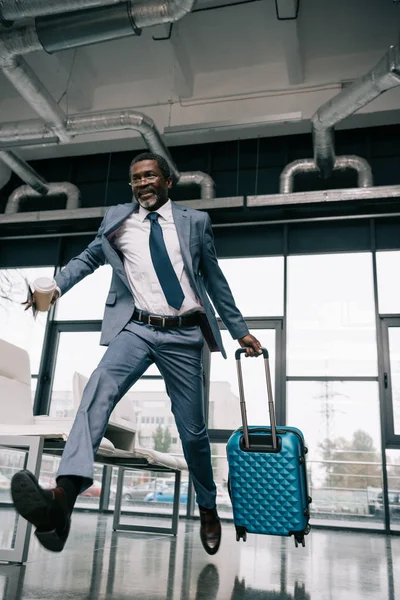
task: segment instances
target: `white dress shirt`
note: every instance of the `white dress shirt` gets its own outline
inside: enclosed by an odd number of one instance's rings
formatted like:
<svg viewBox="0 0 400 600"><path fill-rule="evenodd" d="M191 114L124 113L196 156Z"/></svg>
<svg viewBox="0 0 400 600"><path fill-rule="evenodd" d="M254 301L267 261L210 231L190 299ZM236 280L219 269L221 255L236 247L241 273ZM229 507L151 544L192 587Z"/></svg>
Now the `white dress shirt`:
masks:
<svg viewBox="0 0 400 600"><path fill-rule="evenodd" d="M150 212L141 206L126 219L118 230L112 244L122 253L125 271L135 300L136 308L152 314L167 316L175 316L203 310L200 301L196 296L190 284L184 265L175 224L174 223L171 203L169 199L165 204L156 211L160 216L158 221L162 229L164 240L168 254L185 296L181 308L178 310L168 305L153 265L150 252L149 241L151 224L147 216Z"/></svg>

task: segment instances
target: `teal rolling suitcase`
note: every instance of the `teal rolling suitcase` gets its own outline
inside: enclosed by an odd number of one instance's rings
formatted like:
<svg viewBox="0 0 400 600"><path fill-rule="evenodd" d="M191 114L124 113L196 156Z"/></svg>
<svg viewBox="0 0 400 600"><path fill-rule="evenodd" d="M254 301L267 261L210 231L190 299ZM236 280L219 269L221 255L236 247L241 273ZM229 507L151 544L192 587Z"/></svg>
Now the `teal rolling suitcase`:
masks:
<svg viewBox="0 0 400 600"><path fill-rule="evenodd" d="M247 533L253 533L286 536L293 535L296 547L300 544L305 545L304 536L309 533L309 506L311 499L308 495L306 464L305 456L307 451L301 431L293 427L276 427L268 353L266 349L262 348L265 367L270 419L271 426L248 426L241 364L240 357L247 349L236 350L235 357L237 366L241 412L243 425L232 434L227 444L227 456L229 467L229 489L231 497L237 542L241 539L246 540Z"/></svg>

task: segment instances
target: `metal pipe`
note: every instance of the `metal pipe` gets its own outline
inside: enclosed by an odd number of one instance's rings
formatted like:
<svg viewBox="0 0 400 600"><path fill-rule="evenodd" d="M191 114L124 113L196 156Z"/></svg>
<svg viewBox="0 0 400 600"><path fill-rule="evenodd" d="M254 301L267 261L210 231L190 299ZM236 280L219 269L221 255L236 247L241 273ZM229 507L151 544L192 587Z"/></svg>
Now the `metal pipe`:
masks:
<svg viewBox="0 0 400 600"><path fill-rule="evenodd" d="M196 171L194 172L187 172L181 173L178 183L180 185L199 185L201 189L201 199L207 200L215 198L215 184L211 176L203 172Z"/></svg>
<svg viewBox="0 0 400 600"><path fill-rule="evenodd" d="M36 120L26 120L28 121L12 122L0 124L0 144L4 144L11 143L15 145L19 142L23 145L29 145L29 142L39 143L42 141L44 145L59 141L58 140L53 131L46 125Z"/></svg>
<svg viewBox="0 0 400 600"><path fill-rule="evenodd" d="M11 169L6 165L0 161L0 190L8 183L11 177L12 173Z"/></svg>
<svg viewBox="0 0 400 600"><path fill-rule="evenodd" d="M0 66L6 76L28 103L46 122L50 122L61 141L70 141L65 129L65 114L41 83L34 73L21 56L28 53L44 49L49 53L133 35L140 35L141 31L135 22L136 15L142 26L150 26L159 23L175 21L190 12L194 4L194 0L168 0L170 1L146 2L135 5L130 2L120 3L63 14L38 17L34 25L24 26L0 34ZM34 11L36 6L46 7L46 1L28 3ZM15 10L25 10L20 4L10 0L9 6L14 6ZM10 19L10 11L4 13L4 0L1 4L4 16Z"/></svg>
<svg viewBox="0 0 400 600"><path fill-rule="evenodd" d="M66 133L65 128L66 115L45 88L31 68L21 56L26 53L43 49L34 26L30 25L18 28L7 32L0 35L0 67L4 74L30 106L46 121L50 122L60 140L69 142L70 138Z"/></svg>
<svg viewBox="0 0 400 600"><path fill-rule="evenodd" d="M167 148L157 127L152 119L145 114L131 110L111 111L97 113L72 115L67 119L66 128L67 134L73 136L91 134L98 132L131 129L138 131L141 135L147 146L151 151L161 155L166 159L170 167L173 179L181 185L199 185L201 189L201 199L211 199L215 197L215 183L208 174L199 171L184 173L180 173ZM0 127L0 143L10 141L18 137L24 140L22 125L10 123ZM48 136L48 144L53 142L51 131L45 129L40 125L30 121L27 136L31 141L36 137L45 141Z"/></svg>
<svg viewBox="0 0 400 600"><path fill-rule="evenodd" d="M130 110L124 110L122 111L113 111L100 113L75 115L68 118L67 125L67 130L74 135L90 134L102 131L111 131L129 129L138 130L149 149L165 158L170 166L173 178L178 182L180 174L153 120L149 117L141 113Z"/></svg>
<svg viewBox="0 0 400 600"><path fill-rule="evenodd" d="M339 94L324 104L314 115L311 120L312 124L315 162L323 177L328 178L331 174L335 164L334 134L333 127L345 118L354 113L384 92L400 84L400 49L398 45L390 47L388 51L375 67L366 74L358 79L351 85L342 90Z"/></svg>
<svg viewBox="0 0 400 600"><path fill-rule="evenodd" d="M54 0L21 3L13 0L0 0L0 15L10 18L13 9L15 14L33 13L37 10L45 11L44 16L38 16L35 20L35 24L13 29L0 35L0 62L37 50L45 49L49 53L133 35L140 35L142 27L150 27L158 24L175 22L190 13L194 6L196 0L142 0L138 2L124 2L93 0L76 0L76 2L61 2ZM70 9L74 7L72 12L62 12L61 7ZM57 10L53 10L57 6Z"/></svg>
<svg viewBox="0 0 400 600"><path fill-rule="evenodd" d="M35 25L29 25L2 32L0 36L0 66L6 65L11 62L12 63L15 58L23 54L43 49L38 37Z"/></svg>
<svg viewBox="0 0 400 600"><path fill-rule="evenodd" d="M50 54L56 52L103 42L137 35L141 35L141 30L136 24L130 13L130 3L125 2L112 6L105 6L58 15L53 15L38 17L35 21L38 38L44 50Z"/></svg>
<svg viewBox="0 0 400 600"><path fill-rule="evenodd" d="M45 15L56 14L96 7L105 5L118 4L122 0L0 0L0 19L12 21L29 17L36 17L40 15Z"/></svg>
<svg viewBox="0 0 400 600"><path fill-rule="evenodd" d="M7 66L3 65L2 70L4 74L14 86L20 94L43 120L50 124L54 132L62 142L66 142L70 141L71 137L65 130L66 116L64 112L48 92L31 68L23 58L18 57L13 59Z"/></svg>
<svg viewBox="0 0 400 600"><path fill-rule="evenodd" d="M140 0L136 2L131 2L130 12L134 21L138 27L150 27L158 24L174 22L182 18L191 12L195 4L195 0Z"/></svg>
<svg viewBox="0 0 400 600"><path fill-rule="evenodd" d="M18 175L23 181L41 195L46 195L49 189L46 181L27 163L14 152L12 151L0 151L0 160L10 167L12 171Z"/></svg>
<svg viewBox="0 0 400 600"><path fill-rule="evenodd" d="M47 196L58 195L63 195L67 197L66 210L69 210L79 208L80 204L80 191L75 185L68 182L63 182L59 183L47 183L48 191ZM7 202L5 210L5 214L14 214L19 212L21 202L28 199L41 197L43 195L34 190L29 185L25 185L19 187L12 192Z"/></svg>
<svg viewBox="0 0 400 600"><path fill-rule="evenodd" d="M371 167L365 159L354 155L336 157L333 170L340 170L353 169L357 171L358 177L358 187L373 187L373 179ZM292 193L294 188L294 179L297 174L304 173L317 173L319 170L313 159L300 159L288 164L281 173L280 180L280 193L285 194Z"/></svg>

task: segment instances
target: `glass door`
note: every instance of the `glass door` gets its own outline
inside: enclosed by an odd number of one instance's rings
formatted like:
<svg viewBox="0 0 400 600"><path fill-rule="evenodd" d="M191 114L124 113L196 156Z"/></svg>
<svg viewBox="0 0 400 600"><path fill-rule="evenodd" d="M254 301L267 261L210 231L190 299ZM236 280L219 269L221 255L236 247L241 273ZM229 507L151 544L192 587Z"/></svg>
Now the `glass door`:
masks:
<svg viewBox="0 0 400 600"><path fill-rule="evenodd" d="M383 378L384 394L386 436L388 447L400 448L400 317L382 317L383 348L384 370Z"/></svg>
<svg viewBox="0 0 400 600"><path fill-rule="evenodd" d="M388 497L387 506L390 522L390 529L400 531L400 315L381 318L382 328L383 354L383 398L386 445L386 460ZM384 503L382 498L378 498L378 506Z"/></svg>

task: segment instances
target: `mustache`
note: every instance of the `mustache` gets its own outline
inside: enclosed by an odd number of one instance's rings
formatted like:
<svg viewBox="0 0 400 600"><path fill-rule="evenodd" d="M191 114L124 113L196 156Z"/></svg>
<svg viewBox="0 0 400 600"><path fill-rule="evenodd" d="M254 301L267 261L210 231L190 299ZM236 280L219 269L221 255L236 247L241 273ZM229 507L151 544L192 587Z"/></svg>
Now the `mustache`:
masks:
<svg viewBox="0 0 400 600"><path fill-rule="evenodd" d="M152 188L145 188L147 189L143 189L137 192L139 197L150 193L156 195L156 190L155 190Z"/></svg>

